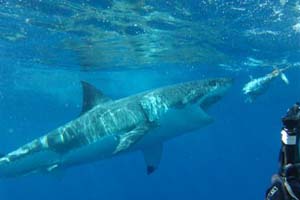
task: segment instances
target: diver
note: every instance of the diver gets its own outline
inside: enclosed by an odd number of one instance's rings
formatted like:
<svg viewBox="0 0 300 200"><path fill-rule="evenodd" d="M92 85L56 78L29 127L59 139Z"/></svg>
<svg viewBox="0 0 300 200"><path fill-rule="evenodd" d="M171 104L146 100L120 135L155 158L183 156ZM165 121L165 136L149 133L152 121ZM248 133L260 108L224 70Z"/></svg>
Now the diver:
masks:
<svg viewBox="0 0 300 200"><path fill-rule="evenodd" d="M285 71L291 67L290 65L286 67L281 69L274 67L274 70L270 73L269 73L264 76L256 78L255 79L251 78L251 81L245 84L242 90L244 95L246 95L246 99L245 102L251 103L259 96L265 93L268 89L271 83L279 76L285 84L289 85L289 81L284 72Z"/></svg>
<svg viewBox="0 0 300 200"><path fill-rule="evenodd" d="M298 145L300 145L299 138L300 140L300 103L297 103L288 110L286 114L282 119L283 127L281 131L281 148L279 158L279 170L278 174L273 175L272 179L272 183L271 187L267 190L265 200L300 200L300 149Z"/></svg>

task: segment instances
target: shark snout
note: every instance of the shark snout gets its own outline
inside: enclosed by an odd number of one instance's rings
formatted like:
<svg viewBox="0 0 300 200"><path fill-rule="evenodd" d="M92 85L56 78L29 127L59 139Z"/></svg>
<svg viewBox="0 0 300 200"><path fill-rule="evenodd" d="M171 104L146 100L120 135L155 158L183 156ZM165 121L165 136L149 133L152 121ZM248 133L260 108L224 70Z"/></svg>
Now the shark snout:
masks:
<svg viewBox="0 0 300 200"><path fill-rule="evenodd" d="M232 86L234 82L234 79L232 78L221 78L216 80L217 84L216 82L215 92L212 92L218 95L218 96L222 95L221 96L225 95L225 94Z"/></svg>
<svg viewBox="0 0 300 200"><path fill-rule="evenodd" d="M231 78L219 78L215 79L212 79L208 80L208 91L210 91L199 100L199 105L203 108L207 108L219 101L227 92L233 84L233 79Z"/></svg>
<svg viewBox="0 0 300 200"><path fill-rule="evenodd" d="M209 79L207 83L207 86L211 93L223 94L232 86L234 81L233 78L216 78L214 79Z"/></svg>
<svg viewBox="0 0 300 200"><path fill-rule="evenodd" d="M218 87L215 89L219 92L216 92L220 94L218 95L225 95L225 94L232 86L234 82L234 79L232 78L222 78L218 79Z"/></svg>

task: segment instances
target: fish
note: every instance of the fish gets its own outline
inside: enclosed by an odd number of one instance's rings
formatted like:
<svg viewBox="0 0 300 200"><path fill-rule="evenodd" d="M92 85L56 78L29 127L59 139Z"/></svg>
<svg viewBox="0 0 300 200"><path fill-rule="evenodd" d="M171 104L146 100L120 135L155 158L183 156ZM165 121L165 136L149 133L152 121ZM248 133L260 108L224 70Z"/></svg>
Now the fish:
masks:
<svg viewBox="0 0 300 200"><path fill-rule="evenodd" d="M256 79L251 78L251 80L247 83L246 83L242 89L243 94L247 97L246 98L245 102L252 103L259 96L263 94L267 91L270 86L271 82L273 82L276 78L280 76L281 80L286 84L288 85L289 83L289 81L287 77L283 72L290 68L290 66L280 69L276 68L270 73L269 73L262 77L254 78Z"/></svg>
<svg viewBox="0 0 300 200"><path fill-rule="evenodd" d="M82 111L78 117L40 137L22 146L0 158L0 178L9 178L23 176L36 173L47 174L60 171L75 166L89 163L136 151L142 151L147 168L147 174L153 173L158 167L162 156L163 146L164 142L177 136L196 130L213 122L213 118L206 113L207 109L220 100L227 92L233 83L233 78L214 78L180 83L150 90L115 100L105 95L94 86L84 81L81 82L83 90Z"/></svg>

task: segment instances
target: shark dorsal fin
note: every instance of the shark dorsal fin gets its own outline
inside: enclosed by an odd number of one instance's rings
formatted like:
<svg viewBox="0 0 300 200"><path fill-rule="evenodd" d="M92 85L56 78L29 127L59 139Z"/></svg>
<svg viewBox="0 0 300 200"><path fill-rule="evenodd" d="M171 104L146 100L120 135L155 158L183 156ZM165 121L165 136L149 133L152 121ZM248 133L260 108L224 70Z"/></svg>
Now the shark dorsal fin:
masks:
<svg viewBox="0 0 300 200"><path fill-rule="evenodd" d="M93 108L95 106L99 104L106 103L112 100L110 98L106 96L99 90L92 85L84 81L81 81L81 83L83 91L83 101L81 115Z"/></svg>

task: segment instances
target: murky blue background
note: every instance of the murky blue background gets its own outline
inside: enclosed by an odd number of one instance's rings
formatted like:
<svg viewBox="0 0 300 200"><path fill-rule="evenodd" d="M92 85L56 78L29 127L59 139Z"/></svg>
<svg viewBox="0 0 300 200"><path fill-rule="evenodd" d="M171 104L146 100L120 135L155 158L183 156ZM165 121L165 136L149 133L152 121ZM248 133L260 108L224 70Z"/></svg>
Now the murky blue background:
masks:
<svg viewBox="0 0 300 200"><path fill-rule="evenodd" d="M109 96L116 99L157 87L189 80L226 76L235 78L234 86L226 96L207 112L216 119L214 123L200 130L166 142L159 170L150 176L146 176L144 160L140 152L129 154L111 159L69 169L60 177L53 175L36 175L0 181L0 198L6 200L37 199L85 199L89 200L104 199L240 199L249 200L262 199L269 184L271 175L277 171L277 160L280 143L281 118L288 107L300 98L299 64L300 42L300 2L295 0L253 1L223 1L219 0L195 1L108 0L100 1L57 1L26 1L0 0L0 152L6 153L35 138L78 116L81 109L81 91L80 80L85 80L95 85ZM260 77L272 71L274 66L283 67L290 63L293 67L285 72L291 84L286 85L278 78L271 85L269 89L252 104L246 103L241 89L250 80L249 76Z"/></svg>

